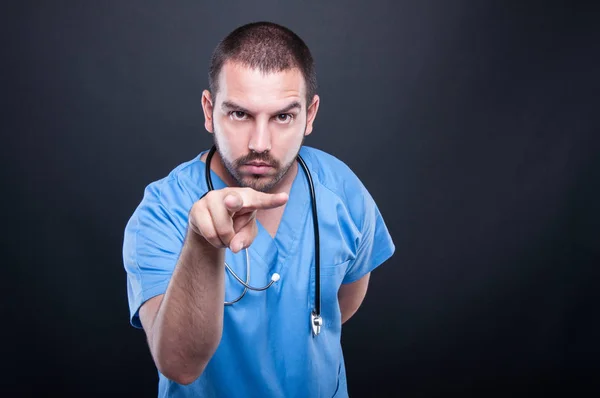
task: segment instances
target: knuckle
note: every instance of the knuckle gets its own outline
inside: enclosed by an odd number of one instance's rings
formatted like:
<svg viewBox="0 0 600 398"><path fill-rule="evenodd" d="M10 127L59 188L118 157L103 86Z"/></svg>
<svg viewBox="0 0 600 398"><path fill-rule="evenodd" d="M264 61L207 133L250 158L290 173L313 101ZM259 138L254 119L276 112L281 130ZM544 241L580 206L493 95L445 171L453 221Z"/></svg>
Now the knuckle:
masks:
<svg viewBox="0 0 600 398"><path fill-rule="evenodd" d="M202 196L200 200L195 203L199 203L205 201L206 201L213 195L214 191L208 191Z"/></svg>
<svg viewBox="0 0 600 398"><path fill-rule="evenodd" d="M207 207L201 204L195 203L192 207L189 213L189 218L191 218L196 224L200 224L203 223L206 218L207 212Z"/></svg>
<svg viewBox="0 0 600 398"><path fill-rule="evenodd" d="M205 202L207 207L209 207L222 200L222 199L226 194L226 189L223 189L219 190L214 190L210 191L206 194L202 200Z"/></svg>
<svg viewBox="0 0 600 398"><path fill-rule="evenodd" d="M238 192L234 191L231 191L227 193L226 196L229 196L237 198L241 200L242 200L243 196Z"/></svg>
<svg viewBox="0 0 600 398"><path fill-rule="evenodd" d="M253 196L254 190L248 187L243 187L239 189L238 194L239 194L244 197L250 198Z"/></svg>
<svg viewBox="0 0 600 398"><path fill-rule="evenodd" d="M214 244L215 241L218 240L216 233L204 231L202 231L202 234L205 239L210 242Z"/></svg>
<svg viewBox="0 0 600 398"><path fill-rule="evenodd" d="M190 210L189 215L195 217L193 218L198 218L202 217L206 214L207 210L207 203L205 202L205 198L195 202L192 206Z"/></svg>
<svg viewBox="0 0 600 398"><path fill-rule="evenodd" d="M213 190L208 192L203 199L207 204L210 203L214 202L216 197L220 195L219 194L218 192Z"/></svg>
<svg viewBox="0 0 600 398"><path fill-rule="evenodd" d="M228 243L234 235L230 228L228 228L220 227L217 231L218 234L220 238L223 242Z"/></svg>
<svg viewBox="0 0 600 398"><path fill-rule="evenodd" d="M229 195L237 197L241 197L240 192L239 193L240 188L236 188L226 187L221 190L222 194L222 197Z"/></svg>
<svg viewBox="0 0 600 398"><path fill-rule="evenodd" d="M204 206L205 205L201 202L205 199L202 199L198 201L194 202L190 210L190 214L197 214Z"/></svg>

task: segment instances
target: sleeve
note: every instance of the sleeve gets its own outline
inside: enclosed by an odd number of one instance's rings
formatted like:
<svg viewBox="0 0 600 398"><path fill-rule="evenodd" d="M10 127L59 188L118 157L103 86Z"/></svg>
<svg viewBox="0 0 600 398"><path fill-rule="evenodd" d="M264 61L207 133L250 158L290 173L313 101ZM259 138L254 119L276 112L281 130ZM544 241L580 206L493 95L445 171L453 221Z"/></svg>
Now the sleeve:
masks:
<svg viewBox="0 0 600 398"><path fill-rule="evenodd" d="M181 208L166 207L161 200L161 192L156 186L150 185L145 191L143 199L127 223L124 234L123 251L123 260L127 278L127 288L131 325L137 328L142 327L139 317L139 309L144 302L153 297L165 293L183 245L187 222L187 213Z"/></svg>
<svg viewBox="0 0 600 398"><path fill-rule="evenodd" d="M362 195L356 196L362 198L360 209L362 217L359 240L357 247L356 255L349 265L342 283L346 284L354 282L360 279L368 273L372 271L392 256L395 251L395 246L381 214L375 202L372 197L363 185L359 183Z"/></svg>

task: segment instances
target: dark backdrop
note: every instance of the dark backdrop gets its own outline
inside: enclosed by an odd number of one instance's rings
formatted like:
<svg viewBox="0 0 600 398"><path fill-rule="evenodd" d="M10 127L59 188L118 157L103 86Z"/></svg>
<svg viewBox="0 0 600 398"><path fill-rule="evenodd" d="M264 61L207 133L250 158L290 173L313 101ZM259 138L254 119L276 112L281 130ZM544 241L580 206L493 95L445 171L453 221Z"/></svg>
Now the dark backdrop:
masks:
<svg viewBox="0 0 600 398"><path fill-rule="evenodd" d="M2 83L2 242L1 393L12 396L43 392L109 395L155 396L157 377L142 332L129 326L125 278L121 257L122 232L146 185L211 145L203 126L201 91L206 87L208 58L217 41L238 25L255 20L269 20L285 24L303 36L317 60L322 106L308 144L330 152L350 165L375 197L397 245L396 256L373 274L370 291L360 312L344 327L343 338L352 397L383 396L429 397L457 391L464 396L527 396L535 391L579 391L597 387L600 347L599 295L600 143L598 136L598 15L590 2L379 1L331 2L163 2L141 1L49 1L4 3L1 7Z"/></svg>

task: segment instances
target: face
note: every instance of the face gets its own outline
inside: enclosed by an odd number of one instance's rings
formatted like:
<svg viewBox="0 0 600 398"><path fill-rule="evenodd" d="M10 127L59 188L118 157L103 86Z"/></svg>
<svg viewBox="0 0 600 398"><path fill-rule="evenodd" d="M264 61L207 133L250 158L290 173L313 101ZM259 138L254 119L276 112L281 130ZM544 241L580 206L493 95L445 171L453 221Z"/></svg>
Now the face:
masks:
<svg viewBox="0 0 600 398"><path fill-rule="evenodd" d="M223 65L219 78L219 90L214 99L208 91L203 92L203 105L206 129L214 135L215 143L223 165L228 173L239 186L248 187L264 192L269 192L283 179L293 164L305 137L312 132L312 125L318 109L319 99L317 95L307 107L304 77L299 70L295 69L267 74L232 62L227 62Z"/></svg>

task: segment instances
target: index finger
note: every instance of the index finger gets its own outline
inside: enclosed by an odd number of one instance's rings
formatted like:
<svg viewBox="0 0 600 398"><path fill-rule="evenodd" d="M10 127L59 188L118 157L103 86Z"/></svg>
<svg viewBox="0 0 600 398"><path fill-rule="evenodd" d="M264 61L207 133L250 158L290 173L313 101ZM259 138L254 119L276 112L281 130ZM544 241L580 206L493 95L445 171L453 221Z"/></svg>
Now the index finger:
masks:
<svg viewBox="0 0 600 398"><path fill-rule="evenodd" d="M251 211L263 209L270 209L279 207L287 203L289 198L288 194L283 192L275 194L264 193L248 188L240 192L243 201L240 211Z"/></svg>

